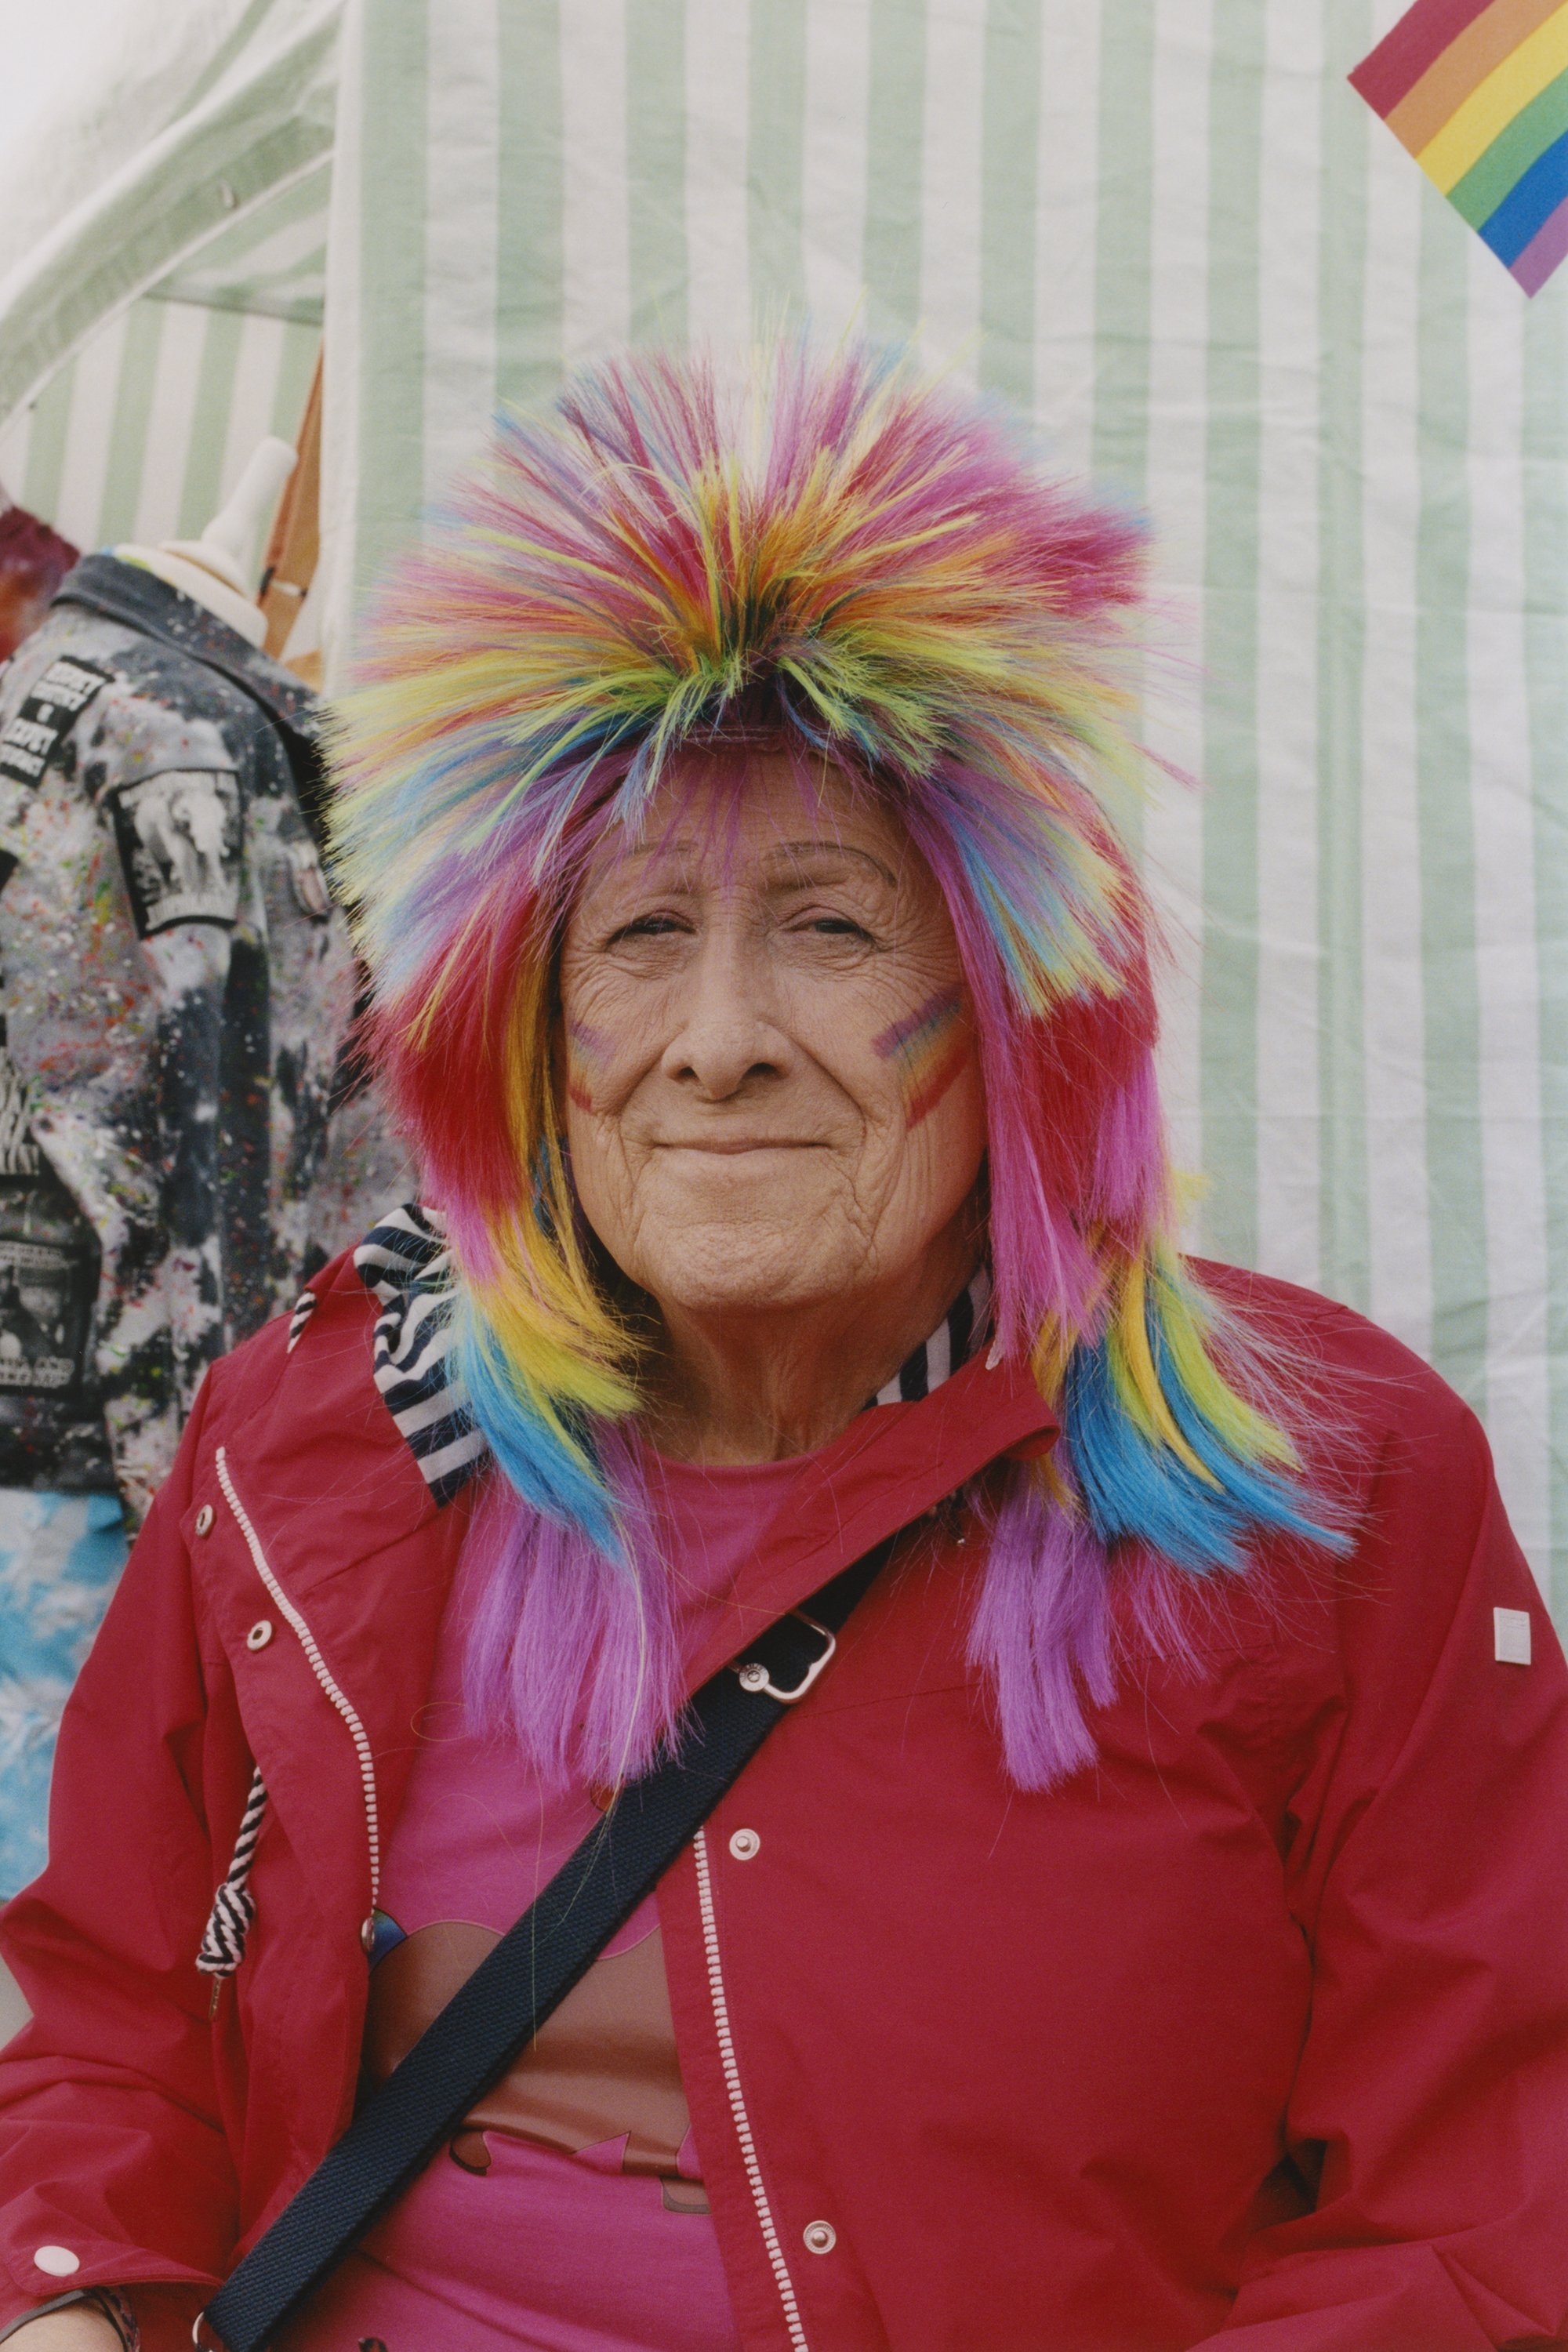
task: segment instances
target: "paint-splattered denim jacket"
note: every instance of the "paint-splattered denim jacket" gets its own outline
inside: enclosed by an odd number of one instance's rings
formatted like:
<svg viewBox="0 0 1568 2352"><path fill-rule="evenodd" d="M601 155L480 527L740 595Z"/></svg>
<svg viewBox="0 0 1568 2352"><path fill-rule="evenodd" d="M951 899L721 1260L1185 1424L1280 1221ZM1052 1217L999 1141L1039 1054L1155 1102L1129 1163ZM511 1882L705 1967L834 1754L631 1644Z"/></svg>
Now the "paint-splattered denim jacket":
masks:
<svg viewBox="0 0 1568 2352"><path fill-rule="evenodd" d="M353 1175L329 1164L329 1113L353 1008L353 960L344 919L329 899L312 824L321 793L313 699L304 686L193 601L136 567L94 554L70 572L46 620L0 676L0 936L6 1049L0 1073L0 1484L119 1486L134 1520L168 1466L205 1367L286 1305L358 1213Z"/></svg>

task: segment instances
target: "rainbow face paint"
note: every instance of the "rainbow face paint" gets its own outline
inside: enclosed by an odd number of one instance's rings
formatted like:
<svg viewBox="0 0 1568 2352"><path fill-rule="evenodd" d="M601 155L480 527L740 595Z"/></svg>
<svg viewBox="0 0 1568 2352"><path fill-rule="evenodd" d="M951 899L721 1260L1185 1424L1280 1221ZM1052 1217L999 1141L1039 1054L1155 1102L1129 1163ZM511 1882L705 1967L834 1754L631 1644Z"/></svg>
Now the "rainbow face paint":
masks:
<svg viewBox="0 0 1568 2352"><path fill-rule="evenodd" d="M613 1049L613 1040L579 1020L566 1024L566 1088L571 1100L582 1110L592 1114L595 1108L592 1089L595 1074L605 1065Z"/></svg>
<svg viewBox="0 0 1568 2352"><path fill-rule="evenodd" d="M911 1123L930 1116L973 1048L984 1081L995 1348L1028 1362L1064 1422L1049 1493L1023 1472L995 1528L987 1578L1015 1579L1016 1609L987 1580L982 1643L1015 1773L1037 1786L1086 1753L1072 1674L1098 1689L1095 1645L1044 1652L1039 1633L1004 1634L1050 1611L1051 1575L1100 1593L1123 1550L1154 1554L1195 1575L1245 1565L1254 1539L1279 1527L1324 1538L1281 1431L1234 1372L1237 1333L1180 1259L1152 1062L1152 919L1128 841L1142 774L1129 688L1144 564L1136 519L1041 473L1023 425L894 352L847 342L825 356L785 340L731 381L702 360L644 353L577 373L547 410L503 415L486 458L387 578L369 615L356 684L339 709L334 863L374 985L374 1049L450 1236L460 1376L510 1492L498 1543L552 1625L591 1587L604 1613L590 1667L568 1643L516 1717L519 1738L558 1761L585 1719L600 1749L579 1759L598 1779L646 1762L679 1704L636 1472L637 1346L584 1254L554 1102L552 957L577 882L612 824L636 834L650 795L684 747L774 746L812 772L826 758L888 803L942 889L963 963L964 992L943 991L877 1041L903 1080ZM591 1108L595 1039L581 1030L565 1043L572 1098ZM509 1638L499 1601L486 1640Z"/></svg>
<svg viewBox="0 0 1568 2352"><path fill-rule="evenodd" d="M873 1042L873 1050L882 1060L897 1059L904 1097L909 1127L918 1126L937 1106L965 1066L969 1054L969 1038L963 1019L963 990L956 986L935 994L911 1014L884 1030Z"/></svg>

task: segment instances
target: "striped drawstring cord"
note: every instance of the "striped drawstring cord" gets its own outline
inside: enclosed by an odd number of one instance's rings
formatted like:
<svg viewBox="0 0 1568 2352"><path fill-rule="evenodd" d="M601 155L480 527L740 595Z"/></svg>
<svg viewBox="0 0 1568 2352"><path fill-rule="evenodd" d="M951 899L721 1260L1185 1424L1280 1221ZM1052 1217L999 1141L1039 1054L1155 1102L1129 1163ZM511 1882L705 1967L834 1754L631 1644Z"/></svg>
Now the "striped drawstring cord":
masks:
<svg viewBox="0 0 1568 2352"><path fill-rule="evenodd" d="M195 1963L198 1970L217 1979L234 1974L243 1958L247 1934L255 1914L255 1902L248 1883L267 1800L267 1790L258 1766L254 1771L228 1873L216 1891Z"/></svg>

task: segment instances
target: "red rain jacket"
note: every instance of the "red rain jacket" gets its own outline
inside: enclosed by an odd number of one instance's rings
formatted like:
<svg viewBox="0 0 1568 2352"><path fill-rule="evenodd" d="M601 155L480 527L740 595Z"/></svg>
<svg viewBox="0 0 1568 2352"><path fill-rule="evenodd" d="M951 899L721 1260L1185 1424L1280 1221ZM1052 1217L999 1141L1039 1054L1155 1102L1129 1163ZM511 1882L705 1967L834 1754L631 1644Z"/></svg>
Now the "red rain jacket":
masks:
<svg viewBox="0 0 1568 2352"><path fill-rule="evenodd" d="M1011 1790L964 1646L979 1543L957 1544L931 1507L988 1461L1049 1431L1028 1381L976 1359L924 1401L865 1413L817 1461L796 1507L763 1536L752 1607L783 1612L894 1527L912 1531L811 1696L783 1723L659 1893L682 2070L741 2334L750 2352L1447 2352L1561 2342L1568 2303L1568 1717L1563 1662L1500 1508L1481 1433L1464 1406L1402 1348L1349 1313L1275 1284L1215 1275L1319 1361L1324 1440L1358 1516L1354 1557L1336 1570L1279 1552L1194 1611L1195 1672L1129 1646L1119 1702L1096 1717L1100 1763L1047 1796ZM37 2016L0 2062L0 2322L60 2289L33 2261L41 2245L78 2257L70 2284L163 2283L136 2295L151 2346L175 2352L202 2298L293 2191L351 2115L367 1979L360 1930L373 1902L366 1793L354 1738L311 1670L301 1623L367 1735L380 1838L396 1818L466 1505L437 1510L370 1378L371 1303L342 1260L317 1278L321 1305L292 1356L277 1324L214 1370L68 1711L57 1770L49 1870L9 1908L3 1942ZM215 2007L193 1961L257 1759L270 1790L247 1958ZM1496 1609L1529 1613L1532 1663L1499 1662ZM740 1609L694 1671L707 1675L756 1622ZM731 1854L740 1826L761 1837L752 1859Z"/></svg>

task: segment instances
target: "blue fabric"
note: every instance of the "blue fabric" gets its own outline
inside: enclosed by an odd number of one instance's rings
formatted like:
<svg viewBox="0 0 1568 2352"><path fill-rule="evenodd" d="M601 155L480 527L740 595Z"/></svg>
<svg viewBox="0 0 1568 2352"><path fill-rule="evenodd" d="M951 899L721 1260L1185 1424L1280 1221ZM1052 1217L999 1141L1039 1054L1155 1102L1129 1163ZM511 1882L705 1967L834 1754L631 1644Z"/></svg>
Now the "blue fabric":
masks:
<svg viewBox="0 0 1568 2352"><path fill-rule="evenodd" d="M1518 183L1480 229L1484 242L1510 268L1568 195L1568 132L1548 148Z"/></svg>
<svg viewBox="0 0 1568 2352"><path fill-rule="evenodd" d="M45 1863L48 1782L61 1714L78 1672L90 1646L128 1553L121 1501L112 1494L59 1494L0 1487L0 1895L8 1898L38 1874Z"/></svg>

